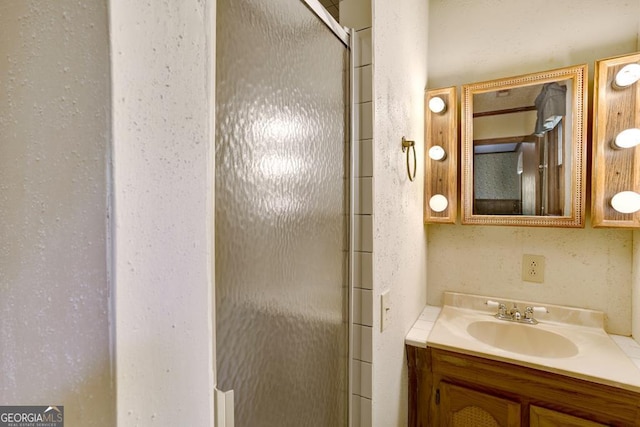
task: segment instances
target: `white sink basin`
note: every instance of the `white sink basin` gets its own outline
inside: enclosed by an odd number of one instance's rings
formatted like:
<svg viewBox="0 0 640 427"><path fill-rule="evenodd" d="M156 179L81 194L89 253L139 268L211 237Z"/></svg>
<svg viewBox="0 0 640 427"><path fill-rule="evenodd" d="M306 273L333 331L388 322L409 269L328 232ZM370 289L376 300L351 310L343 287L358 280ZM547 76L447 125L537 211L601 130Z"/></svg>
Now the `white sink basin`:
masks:
<svg viewBox="0 0 640 427"><path fill-rule="evenodd" d="M515 353L544 358L564 358L578 355L578 347L569 339L559 334L540 328L535 325L508 322L499 320L488 320L471 322L467 327L467 332L474 338L488 345Z"/></svg>

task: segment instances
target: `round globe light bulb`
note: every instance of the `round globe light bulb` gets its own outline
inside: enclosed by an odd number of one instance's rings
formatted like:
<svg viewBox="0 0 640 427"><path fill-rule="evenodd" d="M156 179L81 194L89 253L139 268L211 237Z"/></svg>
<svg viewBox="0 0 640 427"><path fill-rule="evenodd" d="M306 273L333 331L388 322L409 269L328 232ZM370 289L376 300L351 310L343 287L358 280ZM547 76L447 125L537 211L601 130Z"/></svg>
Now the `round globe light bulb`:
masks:
<svg viewBox="0 0 640 427"><path fill-rule="evenodd" d="M640 194L633 191L624 191L616 194L612 197L611 202L611 206L617 211L624 214L628 214L637 212L640 208Z"/></svg>
<svg viewBox="0 0 640 427"><path fill-rule="evenodd" d="M430 110L434 113L442 113L446 110L446 105L444 101L441 97L433 97L429 100L428 105Z"/></svg>
<svg viewBox="0 0 640 427"><path fill-rule="evenodd" d="M440 194L435 194L437 195L432 196L429 201L429 205L432 210L436 212L440 212L444 211L447 207L448 205L448 201L446 197L444 195Z"/></svg>
<svg viewBox="0 0 640 427"><path fill-rule="evenodd" d="M640 128L630 128L622 131L618 134L613 142L613 147L621 149L632 148L639 144L640 144Z"/></svg>
<svg viewBox="0 0 640 427"><path fill-rule="evenodd" d="M431 147L428 152L429 157L433 160L440 161L444 160L446 157L446 153L442 146L434 145L436 146Z"/></svg>
<svg viewBox="0 0 640 427"><path fill-rule="evenodd" d="M640 64L635 63L629 64L623 67L616 75L613 86L616 88L624 88L629 86L640 80Z"/></svg>

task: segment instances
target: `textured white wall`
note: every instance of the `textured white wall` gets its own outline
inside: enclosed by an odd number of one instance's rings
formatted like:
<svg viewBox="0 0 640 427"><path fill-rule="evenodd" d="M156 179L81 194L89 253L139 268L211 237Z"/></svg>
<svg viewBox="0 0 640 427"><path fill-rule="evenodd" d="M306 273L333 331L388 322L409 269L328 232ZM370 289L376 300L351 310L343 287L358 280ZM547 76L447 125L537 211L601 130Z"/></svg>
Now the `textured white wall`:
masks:
<svg viewBox="0 0 640 427"><path fill-rule="evenodd" d="M57 404L65 406L66 426L75 427L114 425L115 419L115 397L110 356L109 310L110 292L107 267L107 166L109 147L109 118L110 106L107 1L91 1L78 8L77 1L3 0L0 4L0 174L0 396L0 405L38 404L43 405Z"/></svg>
<svg viewBox="0 0 640 427"><path fill-rule="evenodd" d="M213 375L212 367L211 258L213 212L212 208L213 108L213 73L211 69L215 44L215 1L134 2L113 0L111 4L111 37L112 51L115 227L115 262L118 425L204 426L212 425Z"/></svg>
<svg viewBox="0 0 640 427"><path fill-rule="evenodd" d="M373 6L374 160L374 303L373 368L373 425L382 427L407 425L407 379L404 348L404 337L421 312L426 301L426 238L423 225L423 134L424 95L427 69L427 37L428 3L420 0L401 0L395 1L375 0ZM416 140L418 172L414 183L408 181L405 156L401 149L401 136ZM391 322L385 331L380 332L380 294L386 290L391 292Z"/></svg>
<svg viewBox="0 0 640 427"><path fill-rule="evenodd" d="M579 230L476 226L428 226L428 300L430 304L440 304L443 291L450 290L579 306L606 311L608 331L626 335L631 333L632 231L584 228ZM640 16L640 1L610 0L585 0L579 4L549 0L530 2L507 2L499 0L431 0L429 27L429 88L462 84L583 63L589 64L591 82L593 78L593 64L596 59L633 52L637 49L638 31ZM521 263L523 253L544 255L546 259L545 284L533 284L521 281Z"/></svg>

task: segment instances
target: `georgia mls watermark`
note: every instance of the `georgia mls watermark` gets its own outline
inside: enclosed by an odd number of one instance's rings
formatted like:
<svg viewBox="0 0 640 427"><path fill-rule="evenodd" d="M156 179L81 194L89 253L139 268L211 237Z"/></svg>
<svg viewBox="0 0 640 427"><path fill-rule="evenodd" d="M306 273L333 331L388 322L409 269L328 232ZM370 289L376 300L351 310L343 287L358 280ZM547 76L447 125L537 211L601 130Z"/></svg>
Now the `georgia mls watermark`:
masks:
<svg viewBox="0 0 640 427"><path fill-rule="evenodd" d="M64 406L0 406L0 427L64 427Z"/></svg>

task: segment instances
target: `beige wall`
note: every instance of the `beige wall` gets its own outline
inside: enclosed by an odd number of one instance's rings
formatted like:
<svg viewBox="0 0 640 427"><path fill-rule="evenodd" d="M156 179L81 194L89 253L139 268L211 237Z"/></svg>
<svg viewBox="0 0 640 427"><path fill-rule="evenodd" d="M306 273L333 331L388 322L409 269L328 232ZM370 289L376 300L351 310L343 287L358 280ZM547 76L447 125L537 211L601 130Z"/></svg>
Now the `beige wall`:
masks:
<svg viewBox="0 0 640 427"><path fill-rule="evenodd" d="M107 0L86 2L80 8L77 1L3 0L0 4L0 369L0 405L65 405L65 426L74 427L115 425L115 394L110 347L110 289L108 271L108 236L107 219L110 99Z"/></svg>
<svg viewBox="0 0 640 427"><path fill-rule="evenodd" d="M429 225L428 229L428 303L440 305L443 290L451 290L510 298L530 299L542 302L580 306L606 311L607 327L610 332L626 335L631 333L631 300L633 256L632 231L584 228L579 230L467 226ZM588 62L592 81L595 59L633 52L638 48L638 32L640 17L640 2L589 0L576 3L547 0L534 2L507 2L496 0L469 1L457 0L431 0L429 27L429 88L457 85ZM522 254L538 254L546 257L545 283L541 284L523 282L520 277Z"/></svg>
<svg viewBox="0 0 640 427"><path fill-rule="evenodd" d="M373 225L374 285L373 384L373 425L382 427L407 425L407 390L404 348L404 337L423 309L426 301L426 241L423 225L423 135L424 93L427 71L427 38L428 4L420 0L375 0L373 4L373 27L372 31L374 107L373 126L374 150L374 220ZM407 176L405 155L401 150L401 136L416 140L418 172L414 182L410 182ZM380 332L380 294L389 289L391 297L391 317L389 325L384 331Z"/></svg>
<svg viewBox="0 0 640 427"><path fill-rule="evenodd" d="M111 2L111 29L113 90L114 186L116 324L118 425L210 426L213 419L212 305L213 143L213 63L215 44L215 1L134 2L115 0Z"/></svg>

